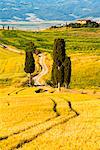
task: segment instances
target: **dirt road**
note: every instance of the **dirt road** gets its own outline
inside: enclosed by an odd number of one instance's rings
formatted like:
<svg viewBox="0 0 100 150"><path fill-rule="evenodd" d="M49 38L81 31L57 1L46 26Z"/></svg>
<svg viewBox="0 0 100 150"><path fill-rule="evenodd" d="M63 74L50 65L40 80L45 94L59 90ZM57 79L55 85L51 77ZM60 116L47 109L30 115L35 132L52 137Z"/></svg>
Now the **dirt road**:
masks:
<svg viewBox="0 0 100 150"><path fill-rule="evenodd" d="M0 48L1 47L10 51L21 54L24 54L24 52L16 49L17 48L12 48L6 45L2 44L0 44Z"/></svg>
<svg viewBox="0 0 100 150"><path fill-rule="evenodd" d="M48 73L48 69L45 63L45 55L43 54L39 54L39 62L41 66L42 70L38 75L33 78L34 80L34 84L36 85L40 85L40 86L44 84L40 83L40 78L41 80L42 76L46 75Z"/></svg>

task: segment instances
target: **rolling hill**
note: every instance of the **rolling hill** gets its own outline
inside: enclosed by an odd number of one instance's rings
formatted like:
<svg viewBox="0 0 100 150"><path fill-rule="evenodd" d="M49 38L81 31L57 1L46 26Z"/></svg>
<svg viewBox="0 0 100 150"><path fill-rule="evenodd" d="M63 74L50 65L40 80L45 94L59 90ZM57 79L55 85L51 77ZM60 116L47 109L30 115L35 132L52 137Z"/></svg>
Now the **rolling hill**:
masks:
<svg viewBox="0 0 100 150"><path fill-rule="evenodd" d="M44 81L50 79L51 79L51 75L52 59L52 55L54 39L58 37L61 37L65 39L66 43L66 51L67 55L71 57L72 63L72 73L71 88L76 88L74 87L81 88L99 88L100 82L99 78L100 74L100 64L100 58L99 54L100 50L100 30L98 29L71 29L62 28L58 29L50 29L40 32L35 32L13 31L2 30L1 29L0 34L2 41L2 43L16 47L18 49L22 50L26 50L25 43L27 41L33 41L38 49L42 52L46 52L47 56L47 66L48 64L50 66L49 70L49 74L44 78ZM1 86L14 85L14 82L16 86L20 84L20 80L22 83L25 77L24 68L24 55L16 54L17 55L10 53L12 52L7 52L7 49L0 49L0 66L1 64L0 73L0 84ZM13 64L10 63L13 62Z"/></svg>

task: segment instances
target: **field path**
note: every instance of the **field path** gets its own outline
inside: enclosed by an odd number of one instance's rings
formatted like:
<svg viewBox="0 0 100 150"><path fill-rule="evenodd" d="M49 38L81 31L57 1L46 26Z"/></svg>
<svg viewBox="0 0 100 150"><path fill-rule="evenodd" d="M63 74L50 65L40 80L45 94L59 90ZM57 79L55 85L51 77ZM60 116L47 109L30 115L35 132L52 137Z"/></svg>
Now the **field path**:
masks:
<svg viewBox="0 0 100 150"><path fill-rule="evenodd" d="M48 68L45 63L45 56L42 52L42 54L39 54L39 62L42 69L42 70L39 74L34 77L33 78L36 86L38 85L42 86L40 85L44 85L40 83L40 78L41 80L42 76L46 75L48 72Z"/></svg>
<svg viewBox="0 0 100 150"><path fill-rule="evenodd" d="M1 47L8 50L19 54L23 54L24 52L19 50L15 48L10 48L12 47L2 44L0 44L0 48Z"/></svg>

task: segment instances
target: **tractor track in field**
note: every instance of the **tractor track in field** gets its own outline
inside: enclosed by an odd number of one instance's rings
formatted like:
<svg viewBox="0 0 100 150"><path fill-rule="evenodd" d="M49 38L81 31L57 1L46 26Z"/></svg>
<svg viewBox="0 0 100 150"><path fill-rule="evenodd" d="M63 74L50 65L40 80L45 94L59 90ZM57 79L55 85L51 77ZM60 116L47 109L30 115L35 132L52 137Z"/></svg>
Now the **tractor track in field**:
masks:
<svg viewBox="0 0 100 150"><path fill-rule="evenodd" d="M56 115L53 117L47 119L43 122L42 122L35 124L23 129L13 133L9 135L2 137L4 136L0 137L0 141L5 140L14 135L20 134L21 133L32 128L37 126L38 125L42 124L46 122L59 116L60 116L60 115L57 110L56 107L57 107L57 103L52 99L51 99L54 105L53 107L53 111L54 111Z"/></svg>
<svg viewBox="0 0 100 150"><path fill-rule="evenodd" d="M47 119L45 121L35 124L23 129L13 133L9 135L2 137L4 136L0 137L0 141L5 140L14 135L16 135L28 130L32 128L37 126L38 125L42 124L46 122L59 116L61 115L59 114L58 116L57 108L56 110L57 104L53 99L52 101L54 105L53 108L54 113L55 111L55 116Z"/></svg>
<svg viewBox="0 0 100 150"><path fill-rule="evenodd" d="M8 95L15 94L13 93L17 94L22 91L26 89L24 88L23 88L19 90L14 90L8 93Z"/></svg>
<svg viewBox="0 0 100 150"><path fill-rule="evenodd" d="M53 120L51 124L50 122L51 125L44 129L44 130L37 133L31 137L27 139L23 140L22 140L15 146L10 148L9 150L13 150L21 148L26 144L30 143L31 142L40 136L48 131L54 127L58 125L64 124L65 123L71 119L75 118L76 116L76 114L70 116L68 117L64 117L63 115L63 118L58 118L60 119L56 122L58 123L53 123Z"/></svg>
<svg viewBox="0 0 100 150"><path fill-rule="evenodd" d="M30 126L20 131L16 132L13 133L7 136L3 137L1 137L1 144L4 140L4 144L7 140L7 144L6 147L8 144L7 150L13 150L18 149L22 147L26 144L27 144L31 142L37 138L51 129L56 126L60 124L62 124L68 121L73 118L77 117L78 115L69 108L70 113L69 113L68 117L67 115L62 115L58 112L57 107L58 105L55 100L50 98L51 101L52 99L53 105L53 111L55 112L55 116L51 118L49 118L43 122L39 123L35 125ZM9 147L9 140L12 140L13 142L13 139L15 139L15 141L18 141L14 143L16 144L11 143L13 144ZM30 134L31 132L31 136ZM18 139L19 137L19 141ZM6 150L5 148L4 150Z"/></svg>
<svg viewBox="0 0 100 150"><path fill-rule="evenodd" d="M30 126L21 130L14 132L11 134L3 137L3 136L0 137L0 141L1 141L5 140L14 135L16 135L28 130L39 125L44 123L52 119L56 118L56 115L55 117L49 118L47 119L43 122L38 123Z"/></svg>

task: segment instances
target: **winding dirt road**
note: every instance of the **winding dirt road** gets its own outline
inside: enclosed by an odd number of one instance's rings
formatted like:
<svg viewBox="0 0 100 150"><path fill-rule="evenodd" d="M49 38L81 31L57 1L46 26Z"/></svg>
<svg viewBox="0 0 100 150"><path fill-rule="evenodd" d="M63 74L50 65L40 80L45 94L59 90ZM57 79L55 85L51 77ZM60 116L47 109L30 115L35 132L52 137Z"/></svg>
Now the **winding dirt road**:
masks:
<svg viewBox="0 0 100 150"><path fill-rule="evenodd" d="M44 84L40 83L40 78L41 80L42 76L46 75L48 73L48 69L45 63L45 56L42 52L42 54L39 54L39 62L42 69L42 70L37 76L33 77L34 83L34 85L39 86L40 86Z"/></svg>

